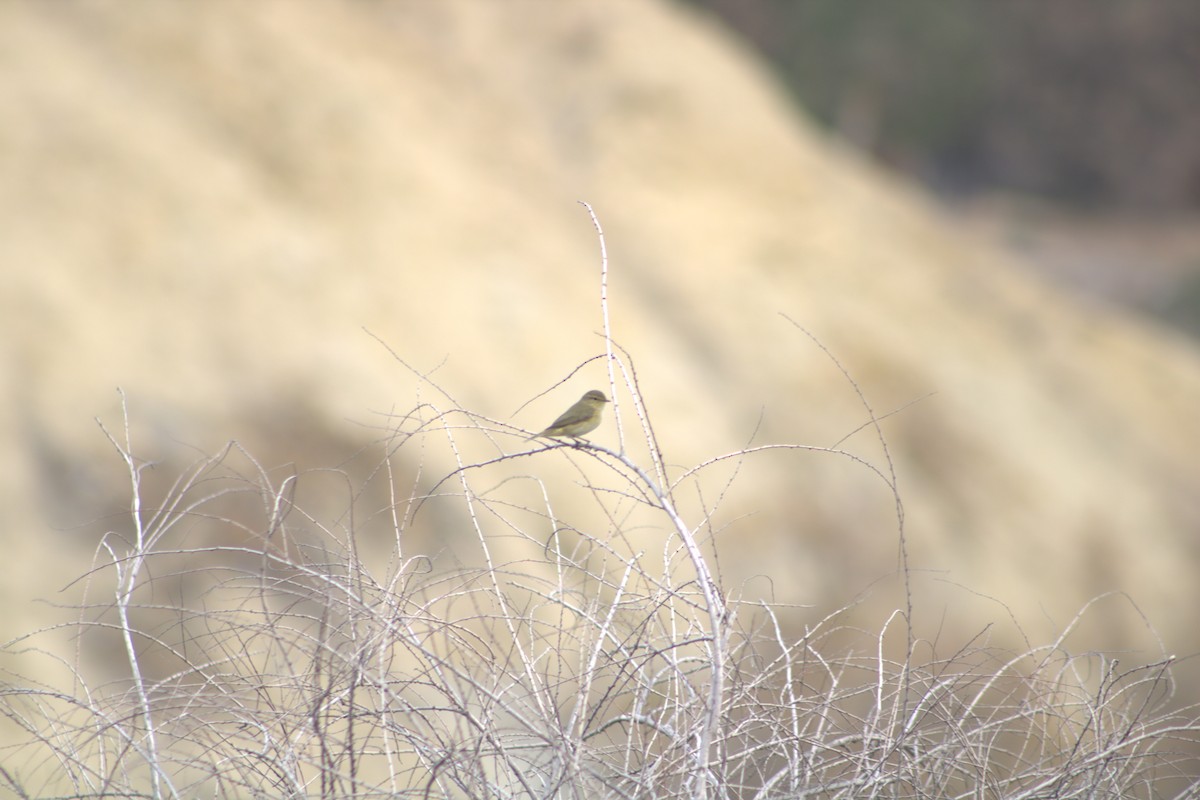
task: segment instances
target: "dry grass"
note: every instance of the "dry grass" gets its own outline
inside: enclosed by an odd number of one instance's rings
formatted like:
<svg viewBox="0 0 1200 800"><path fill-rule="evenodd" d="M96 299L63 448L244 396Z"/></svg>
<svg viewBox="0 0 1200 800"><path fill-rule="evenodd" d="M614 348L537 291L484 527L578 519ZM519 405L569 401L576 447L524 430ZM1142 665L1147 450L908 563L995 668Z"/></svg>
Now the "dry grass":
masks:
<svg viewBox="0 0 1200 800"><path fill-rule="evenodd" d="M19 797L192 797L633 798L1153 798L1194 796L1200 719L1173 704L1170 656L1125 665L1110 654L1071 651L1069 626L1059 638L1015 653L989 643L986 630L952 648L915 637L912 592L872 629L852 622L854 602L790 635L784 621L797 610L743 597L722 582L710 539L739 466L764 451L820 451L870 470L895 497L899 579L908 588L903 509L879 421L860 391L866 429L880 438L881 466L842 450L792 445L744 449L681 471L667 468L630 359L610 335L604 298L606 364L617 418L632 413L646 457L633 457L623 437L616 451L587 441L528 444L524 431L478 416L427 379L434 397L386 423L377 474L392 490L387 509L357 509L365 494L347 478L345 514L329 519L296 500L297 474L276 475L236 444L197 462L151 505L125 413L123 433L106 433L129 473L129 519L101 539L92 569L73 586L80 599L58 630L42 630L7 644L7 652L48 666L36 674L9 675L0 691L0 709L20 741L0 754L0 784ZM414 555L410 535L420 521L459 547ZM384 518L392 535L384 558L369 556L365 521ZM558 502L564 485L583 493L582 508ZM65 629L74 645L65 657L52 641ZM445 456L456 466L443 474L425 474Z"/></svg>
<svg viewBox="0 0 1200 800"><path fill-rule="evenodd" d="M383 470L439 443L457 451L466 436L518 446L485 461L465 461L426 490L397 498L391 509L396 555L382 570L361 557L351 516L333 527L306 515L290 496L296 477L274 478L236 445L195 464L154 509L142 506L139 462L125 437L110 436L131 477L130 533L105 537L70 626L77 645L70 685L46 685L30 675L8 677L1 708L26 741L2 754L0 780L19 797L364 797L694 798L903 797L1187 797L1200 727L1194 712L1171 709L1171 658L1129 667L1106 653L1069 653L1065 638L1015 653L970 640L947 657L918 658L930 644L913 640L910 609L900 608L875 631L849 628L842 620L850 606L788 638L777 607L727 596L696 537L707 521L682 519L673 497L704 468L666 485L661 456L644 470L625 454L585 442L526 445L518 432L473 416L448 400L448 408L425 405L394 421ZM548 493L541 507L511 501L487 468L518 461L534 474L561 458L577 473L607 526L579 529L557 516ZM406 530L433 499L460 506L483 560L479 566L446 568L423 556L403 557ZM670 535L660 554L638 551L620 525L634 506L651 512ZM118 675L89 664L92 640L114 643L124 665ZM189 545L199 530L231 529L249 544ZM496 536L517 537L534 555L500 560ZM8 645L11 650L35 648L44 631ZM653 454L653 428L641 418Z"/></svg>

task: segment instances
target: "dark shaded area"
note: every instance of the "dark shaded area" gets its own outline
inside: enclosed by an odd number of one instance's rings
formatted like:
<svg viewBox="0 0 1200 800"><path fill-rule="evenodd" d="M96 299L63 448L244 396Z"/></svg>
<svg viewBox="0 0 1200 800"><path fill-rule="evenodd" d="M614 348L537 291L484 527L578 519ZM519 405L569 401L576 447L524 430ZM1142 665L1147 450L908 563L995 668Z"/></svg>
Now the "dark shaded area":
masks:
<svg viewBox="0 0 1200 800"><path fill-rule="evenodd" d="M1036 194L1080 207L1151 211L1200 208L1200 3L1183 0L1124 2L1117 0L1009 0L1000 4L986 0L879 2L872 0L687 0L692 5L711 10L763 51L806 108L819 119L882 160L915 175L943 193L959 195L1002 189Z"/></svg>

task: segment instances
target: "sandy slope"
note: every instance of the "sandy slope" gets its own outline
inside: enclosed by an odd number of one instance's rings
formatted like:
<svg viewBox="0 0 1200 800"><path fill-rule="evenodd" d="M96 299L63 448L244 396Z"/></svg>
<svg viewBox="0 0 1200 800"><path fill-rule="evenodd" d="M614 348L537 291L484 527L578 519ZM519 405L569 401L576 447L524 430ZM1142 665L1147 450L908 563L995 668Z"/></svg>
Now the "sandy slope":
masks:
<svg viewBox="0 0 1200 800"><path fill-rule="evenodd" d="M4 587L8 634L48 619L28 598L50 595L91 557L95 538L68 525L123 506L126 480L92 418L118 424L116 385L127 390L139 443L163 480L195 454L238 438L270 465L296 461L302 469L340 463L379 434L380 412L412 408L420 386L363 327L482 415L534 429L606 376L599 364L513 416L520 406L601 349L597 241L578 199L591 201L608 231L613 332L633 356L669 462L684 466L747 443L762 413L757 441L831 445L864 422L864 411L834 365L781 314L799 322L836 354L880 414L926 398L884 422L906 506L911 555L936 595L944 580L1009 604L1025 626L1056 630L1088 599L1112 589L1130 592L1176 653L1199 649L1196 530L1200 527L1200 361L1193 346L1104 308L1085 305L1044 286L941 218L921 194L819 137L752 60L712 25L661 2L217 2L183 5L122 0L0 5L0 318L3 529L14 573ZM833 456L769 456L748 464L724 502L717 547L729 586L834 608L896 564L892 498L871 473ZM1145 640L1127 614L1098 625L1096 645ZM968 630L1003 614L994 604L960 602L951 615ZM882 465L873 436L859 432L845 446ZM445 534L426 531L422 546L436 547ZM613 421L595 438L616 444Z"/></svg>

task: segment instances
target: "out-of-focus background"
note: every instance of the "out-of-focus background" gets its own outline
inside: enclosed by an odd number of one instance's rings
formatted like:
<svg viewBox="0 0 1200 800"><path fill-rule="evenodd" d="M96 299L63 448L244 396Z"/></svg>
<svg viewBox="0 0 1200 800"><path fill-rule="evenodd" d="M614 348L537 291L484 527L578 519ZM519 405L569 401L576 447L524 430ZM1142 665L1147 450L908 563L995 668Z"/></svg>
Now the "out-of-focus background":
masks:
<svg viewBox="0 0 1200 800"><path fill-rule="evenodd" d="M578 199L593 205L608 233L613 334L632 355L668 461L682 468L751 443L839 444L881 468L885 462L870 430L849 436L868 418L852 387L796 322L834 353L881 416L905 510L909 559L921 583L922 616L950 647L997 621L1036 639L1059 632L1090 599L1109 604L1079 645L1139 654L1200 652L1200 423L1200 352L1196 339L1200 160L1195 71L1200 13L1187 3L675 3L659 0L558 3L283 0L165 4L146 0L0 4L0 349L5 388L0 398L0 528L5 550L3 638L57 621L59 591L91 562L99 530L127 526L128 476L94 420L119 430L121 386L151 495L194 459L235 438L270 469L377 466L388 421L431 394L375 337L478 414L537 430L586 389L607 385L599 361L529 406L523 405L601 350L597 237ZM793 630L851 600L897 567L893 497L871 471L838 456L791 453L756 458L737 477L710 532L726 586L794 605ZM460 519L417 518L411 546L432 553L452 545ZM591 438L616 446L614 417ZM642 530L649 550L661 547L663 530Z"/></svg>
<svg viewBox="0 0 1200 800"><path fill-rule="evenodd" d="M1181 0L1134 4L1068 0L1050 5L1032 0L999 3L976 0L948 4L927 0L889 5L863 0L689 0L716 15L760 51L813 120L878 161L916 180L941 199L959 220L995 235L1000 244L1021 253L1026 263L1070 289L1141 311L1200 335L1200 90L1194 77L1200 73L1200 6Z"/></svg>

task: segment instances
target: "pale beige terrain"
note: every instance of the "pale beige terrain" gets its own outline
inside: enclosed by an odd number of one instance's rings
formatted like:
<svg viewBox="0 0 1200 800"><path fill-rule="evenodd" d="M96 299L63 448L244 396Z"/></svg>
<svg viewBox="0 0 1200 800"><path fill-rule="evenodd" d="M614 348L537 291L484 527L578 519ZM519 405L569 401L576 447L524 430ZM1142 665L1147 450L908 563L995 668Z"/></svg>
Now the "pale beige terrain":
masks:
<svg viewBox="0 0 1200 800"><path fill-rule="evenodd" d="M994 621L1016 645L1006 608L1035 641L1058 633L1091 598L1126 592L1173 654L1199 651L1200 352L1182 337L1051 287L949 221L917 190L820 137L751 57L714 25L664 2L205 2L112 1L0 4L0 405L0 529L5 548L4 639L62 618L42 604L92 561L97 518L127 509L128 476L94 420L120 429L119 385L127 395L137 450L153 461L156 492L195 457L238 439L269 468L294 463L300 471L362 462L359 477L381 460L389 413L446 400L397 362L376 338L478 415L536 431L589 387L610 390L601 361L526 407L522 405L603 351L598 240L580 199L593 205L607 233L612 332L632 356L668 463L682 469L754 441L832 446L868 420L851 386L793 319L836 355L879 415L902 409L883 422L905 508L909 560L918 573L921 625L942 631L948 648ZM745 463L712 524L724 584L732 591L798 605L789 618L797 631L896 569L897 529L891 492L872 472L840 456L811 452L761 455ZM1109 600L1076 648L1127 647L1152 660L1155 640L1125 600ZM429 515L415 521L411 547L433 554L453 548L459 519ZM866 429L841 445L886 470L875 435ZM526 475L561 471L561 454L547 453L513 467ZM441 475L452 466L445 449L430 448L424 473ZM615 393L627 437L638 433L626 389ZM648 527L630 532L655 553L667 531ZM591 438L617 446L615 415ZM490 444L466 438L466 457L491 455ZM870 628L901 601L887 593ZM728 469L714 476L710 503L723 488ZM391 540L372 532L381 559Z"/></svg>

